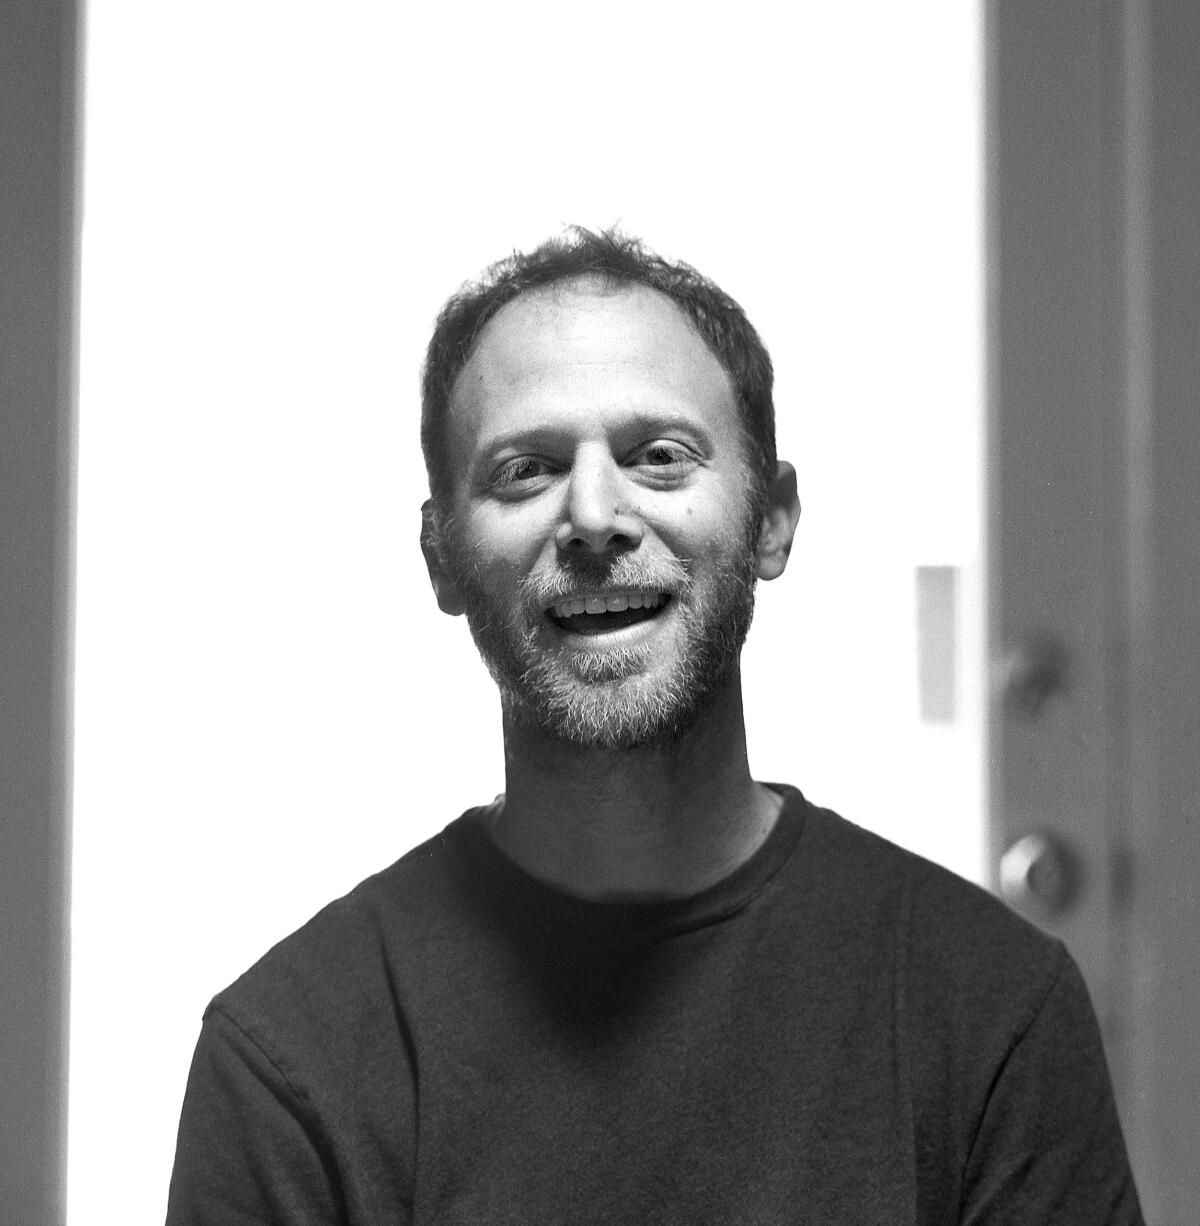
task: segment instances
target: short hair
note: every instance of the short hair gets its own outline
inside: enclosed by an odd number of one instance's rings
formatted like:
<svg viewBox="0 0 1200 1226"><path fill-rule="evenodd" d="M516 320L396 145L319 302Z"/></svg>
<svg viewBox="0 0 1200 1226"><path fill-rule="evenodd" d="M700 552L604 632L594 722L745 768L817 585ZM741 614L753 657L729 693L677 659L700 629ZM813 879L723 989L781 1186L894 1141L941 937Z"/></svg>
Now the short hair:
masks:
<svg viewBox="0 0 1200 1226"><path fill-rule="evenodd" d="M548 240L529 253L517 253L490 266L479 280L467 283L447 302L438 317L423 367L421 439L434 508L448 512L452 470L446 444L448 408L455 381L472 355L488 322L507 304L526 293L581 278L595 277L612 286L645 286L666 296L681 308L729 375L742 418L742 432L751 468L756 501L760 500L776 469L772 363L765 346L738 303L686 263L669 261L652 252L638 239L611 229L598 233L572 226L565 236Z"/></svg>

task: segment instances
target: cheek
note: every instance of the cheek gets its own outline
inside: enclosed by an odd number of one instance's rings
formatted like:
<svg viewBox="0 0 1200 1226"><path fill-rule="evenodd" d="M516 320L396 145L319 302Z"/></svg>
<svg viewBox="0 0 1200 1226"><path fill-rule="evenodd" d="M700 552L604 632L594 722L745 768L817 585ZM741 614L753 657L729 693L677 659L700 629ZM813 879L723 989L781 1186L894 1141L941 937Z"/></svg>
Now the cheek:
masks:
<svg viewBox="0 0 1200 1226"><path fill-rule="evenodd" d="M751 520L748 507L742 506L729 513L719 522L711 525L706 540L698 547L701 563L706 557L714 563L713 568L723 573L739 570L744 566L753 566L757 538L756 523Z"/></svg>
<svg viewBox="0 0 1200 1226"><path fill-rule="evenodd" d="M690 505L686 508L681 529L691 543L693 549L713 553L726 553L734 548L744 546L747 534L746 530L750 507L747 487L740 487L719 490L714 497Z"/></svg>
<svg viewBox="0 0 1200 1226"><path fill-rule="evenodd" d="M535 568L548 551L553 552L553 538L539 517L510 513L468 514L459 520L459 539L463 547L463 556L467 559L485 587L493 591L509 588Z"/></svg>

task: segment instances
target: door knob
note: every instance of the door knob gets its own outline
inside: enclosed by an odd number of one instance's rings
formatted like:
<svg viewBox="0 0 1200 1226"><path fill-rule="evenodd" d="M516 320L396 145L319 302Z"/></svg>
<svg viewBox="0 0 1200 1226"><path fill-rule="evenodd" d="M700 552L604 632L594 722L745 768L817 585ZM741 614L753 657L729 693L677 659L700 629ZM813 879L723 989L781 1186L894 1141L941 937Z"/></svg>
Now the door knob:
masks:
<svg viewBox="0 0 1200 1226"><path fill-rule="evenodd" d="M999 867L999 881L1001 894L1005 901L1018 910L1045 918L1061 913L1073 902L1078 891L1080 875L1075 857L1063 841L1056 836L1045 832L1031 832L1017 839L1001 856Z"/></svg>
<svg viewBox="0 0 1200 1226"><path fill-rule="evenodd" d="M1067 649L1056 637L1046 634L1035 634L1007 653L1002 662L1001 673L1003 688L1008 701L1019 715L1028 720L1036 718L1051 699L1065 692L1070 685L1070 663Z"/></svg>

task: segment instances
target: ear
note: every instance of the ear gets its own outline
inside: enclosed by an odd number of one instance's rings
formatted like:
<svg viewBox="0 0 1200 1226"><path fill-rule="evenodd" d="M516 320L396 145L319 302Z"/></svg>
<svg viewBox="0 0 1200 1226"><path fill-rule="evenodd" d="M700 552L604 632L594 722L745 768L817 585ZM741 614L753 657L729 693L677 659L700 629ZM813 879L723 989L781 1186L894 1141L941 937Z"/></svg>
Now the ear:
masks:
<svg viewBox="0 0 1200 1226"><path fill-rule="evenodd" d="M756 553L757 561L757 574L760 579L769 580L779 577L785 569L801 512L798 496L796 474L792 465L786 462L779 462L774 477L768 486L763 521Z"/></svg>
<svg viewBox="0 0 1200 1226"><path fill-rule="evenodd" d="M427 500L421 505L422 521L420 542L433 589L440 609L448 615L457 616L465 613L466 603L445 562L442 539L432 500Z"/></svg>

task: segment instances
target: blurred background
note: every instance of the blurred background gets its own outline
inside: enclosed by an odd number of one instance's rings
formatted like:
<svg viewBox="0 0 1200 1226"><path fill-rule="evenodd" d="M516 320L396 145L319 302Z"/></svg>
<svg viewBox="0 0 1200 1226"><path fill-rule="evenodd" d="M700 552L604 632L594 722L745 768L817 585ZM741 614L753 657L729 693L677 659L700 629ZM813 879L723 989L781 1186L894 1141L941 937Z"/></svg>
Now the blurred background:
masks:
<svg viewBox="0 0 1200 1226"><path fill-rule="evenodd" d="M462 622L438 615L416 544L425 479L417 442L419 361L438 307L488 262L573 224L622 227L713 277L745 306L776 360L779 452L797 464L804 514L788 574L762 589L745 665L752 768L985 885L1069 943L1094 994L1148 1219L1183 1224L1200 1208L1200 885L1200 412L1200 8L1155 0L741 6L609 5L603 17L540 3L410 11L389 3L93 3L26 3L5 15L3 252L3 748L0 1222L161 1221L187 1067L206 1000L314 911L503 787L498 702Z"/></svg>

